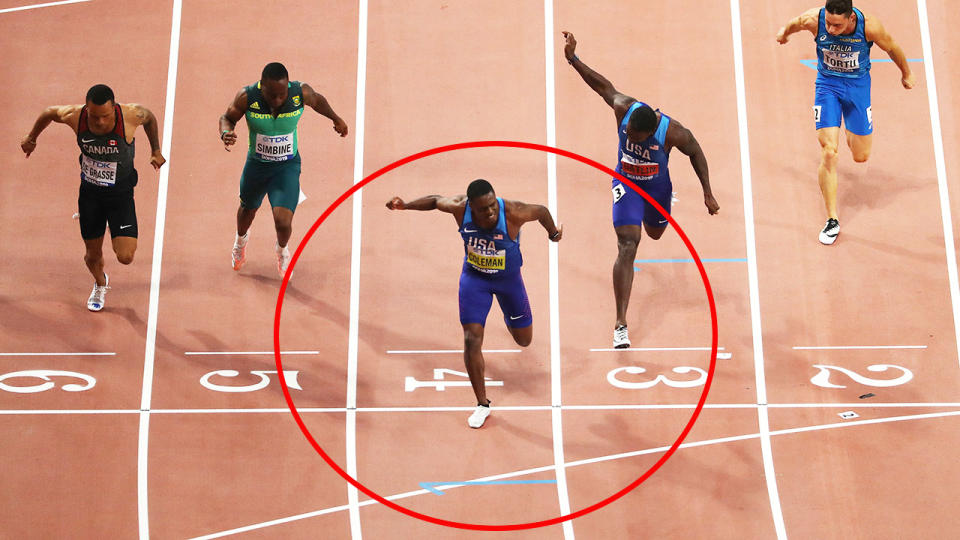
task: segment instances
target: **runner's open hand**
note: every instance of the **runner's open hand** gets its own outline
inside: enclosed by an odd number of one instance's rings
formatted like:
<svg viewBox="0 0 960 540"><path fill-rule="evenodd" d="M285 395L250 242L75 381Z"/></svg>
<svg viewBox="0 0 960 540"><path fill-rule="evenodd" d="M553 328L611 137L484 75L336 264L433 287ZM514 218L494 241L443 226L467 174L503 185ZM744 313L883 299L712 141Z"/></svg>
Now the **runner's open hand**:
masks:
<svg viewBox="0 0 960 540"><path fill-rule="evenodd" d="M386 204L386 208L393 210L404 210L406 207L404 201L400 198L395 196L389 200Z"/></svg>
<svg viewBox="0 0 960 540"><path fill-rule="evenodd" d="M221 139L225 146L225 150L230 151L229 146L235 144L237 140L237 136L234 130L222 133Z"/></svg>
<svg viewBox="0 0 960 540"><path fill-rule="evenodd" d="M704 202L707 208L710 215L716 215L719 211L719 205L711 193L704 196Z"/></svg>
<svg viewBox="0 0 960 540"><path fill-rule="evenodd" d="M21 148L24 153L26 158L35 150L36 146L36 140L29 135L26 135L21 141Z"/></svg>
<svg viewBox="0 0 960 540"><path fill-rule="evenodd" d="M565 57L569 62L575 55L575 49L577 43L572 33L567 31L562 31L562 34L565 38L564 53Z"/></svg>
<svg viewBox="0 0 960 540"><path fill-rule="evenodd" d="M159 170L166 162L166 159L162 155L160 150L156 150L152 155L150 161L151 165L153 166L155 170Z"/></svg>
<svg viewBox="0 0 960 540"><path fill-rule="evenodd" d="M337 117L334 121L334 128L337 133L342 137L346 137L348 133L348 129L347 125L341 118Z"/></svg>

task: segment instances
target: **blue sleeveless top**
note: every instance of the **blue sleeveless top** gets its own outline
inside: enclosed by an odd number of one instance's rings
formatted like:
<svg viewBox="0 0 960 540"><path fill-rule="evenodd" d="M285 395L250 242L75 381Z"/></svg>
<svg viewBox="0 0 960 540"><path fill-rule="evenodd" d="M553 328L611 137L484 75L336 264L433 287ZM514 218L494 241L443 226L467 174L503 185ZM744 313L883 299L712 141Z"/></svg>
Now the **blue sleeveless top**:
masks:
<svg viewBox="0 0 960 540"><path fill-rule="evenodd" d="M630 117L636 109L645 104L637 101L627 110L619 127L619 142L617 172L634 182L670 182L670 177L667 165L669 154L665 149L665 140L670 119L667 115L661 113L660 121L655 132L642 143L633 143L627 137L626 130ZM614 178L614 187L619 183L619 179Z"/></svg>
<svg viewBox="0 0 960 540"><path fill-rule="evenodd" d="M818 71L820 75L847 78L861 78L869 75L870 65L870 49L873 45L873 41L868 41L865 35L865 17L859 9L853 8L857 21L854 33L834 36L827 32L825 20L826 10L822 8L819 14L818 34L815 38L818 58Z"/></svg>
<svg viewBox="0 0 960 540"><path fill-rule="evenodd" d="M483 275L487 277L497 277L516 274L522 265L522 257L519 245L519 232L516 241L510 238L508 233L504 202L498 196L499 216L494 229L483 229L477 226L473 220L471 209L468 201L459 231L463 239L465 255L463 268Z"/></svg>

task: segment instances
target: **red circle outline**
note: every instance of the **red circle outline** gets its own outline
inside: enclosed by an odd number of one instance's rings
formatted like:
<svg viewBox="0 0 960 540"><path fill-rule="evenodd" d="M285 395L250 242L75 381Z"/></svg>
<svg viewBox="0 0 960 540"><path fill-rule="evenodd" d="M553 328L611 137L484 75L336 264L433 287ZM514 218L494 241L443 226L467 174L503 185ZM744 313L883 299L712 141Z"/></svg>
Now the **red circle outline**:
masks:
<svg viewBox="0 0 960 540"><path fill-rule="evenodd" d="M278 375L286 402L299 428L314 448L329 466L354 487L379 503L404 514L428 522L454 528L488 531L505 531L530 529L553 525L578 518L601 508L619 499L634 489L653 474L677 451L697 420L705 404L714 376L718 347L718 328L715 302L710 284L703 264L691 242L670 214L656 201L632 182L615 171L593 160L569 151L545 145L515 141L490 140L459 143L432 148L400 159L372 173L346 191L328 207L307 232L295 251L279 290L274 322L274 352ZM649 202L664 216L675 229L694 259L703 281L710 310L712 330L711 356L707 379L704 384L704 388L694 412L678 438L657 462L633 482L607 498L574 512L549 519L535 522L503 525L492 525L463 523L441 519L414 511L390 501L369 489L348 474L331 459L313 437L305 425L294 404L283 374L280 352L279 331L283 300L291 274L304 248L319 227L335 209L358 190L384 174L413 161L438 154L462 149L490 147L521 148L551 153L572 159L593 167L623 182Z"/></svg>

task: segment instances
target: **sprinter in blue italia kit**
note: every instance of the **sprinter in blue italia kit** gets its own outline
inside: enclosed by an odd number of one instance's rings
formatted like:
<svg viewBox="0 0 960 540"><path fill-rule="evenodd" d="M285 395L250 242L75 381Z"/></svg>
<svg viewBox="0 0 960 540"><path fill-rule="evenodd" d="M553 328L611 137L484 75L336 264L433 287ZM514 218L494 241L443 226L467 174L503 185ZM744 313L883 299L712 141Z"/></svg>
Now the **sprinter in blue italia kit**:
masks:
<svg viewBox="0 0 960 540"><path fill-rule="evenodd" d="M558 242L562 237L562 228L556 226L548 209L543 206L498 198L488 180L478 179L469 184L466 194L450 198L437 195L429 195L410 202L394 197L386 203L387 208L393 210L438 210L454 216L464 243L464 260L459 287L459 301L460 319L464 334L464 361L478 404L468 421L471 428L480 428L490 413L490 400L486 398L482 349L485 322L495 295L502 310L505 324L518 345L526 348L532 341L532 314L521 274L522 258L519 245L521 226L526 222L537 221L544 227L551 241Z"/></svg>
<svg viewBox="0 0 960 540"><path fill-rule="evenodd" d="M647 193L669 213L671 207L672 187L668 167L669 152L675 147L688 156L702 186L705 206L711 216L719 212L719 205L712 194L706 157L691 131L684 127L677 121L641 102L616 90L610 81L584 64L575 54L576 42L572 33L562 32L565 38L564 53L567 60L584 80L614 111L617 123L619 139L617 172L633 182ZM651 240L658 240L664 233L668 224L667 219L635 191L614 177L613 182L613 224L617 236L618 254L613 270L613 284L616 306L616 317L612 344L616 348L629 348L631 344L627 329L626 313L632 286L637 247L644 229Z"/></svg>
<svg viewBox="0 0 960 540"><path fill-rule="evenodd" d="M873 44L885 51L900 70L902 87L910 89L915 85L915 80L902 49L885 30L879 20L852 6L852 0L828 0L823 8L813 8L791 20L779 30L776 39L781 44L787 43L790 35L805 29L814 35L818 59L818 73L815 86L814 115L821 152L818 179L825 205L828 219L819 236L820 242L828 246L835 242L840 230L837 208L837 163L841 118L846 126L846 141L856 162L865 162L869 158L872 146L873 121L871 104L870 51Z"/></svg>

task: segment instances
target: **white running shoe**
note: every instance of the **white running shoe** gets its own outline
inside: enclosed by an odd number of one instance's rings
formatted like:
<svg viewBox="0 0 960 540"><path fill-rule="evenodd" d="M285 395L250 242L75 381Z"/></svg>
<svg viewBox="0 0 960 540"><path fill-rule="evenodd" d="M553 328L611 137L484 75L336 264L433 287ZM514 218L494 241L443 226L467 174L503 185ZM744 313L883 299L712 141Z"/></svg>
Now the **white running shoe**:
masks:
<svg viewBox="0 0 960 540"><path fill-rule="evenodd" d="M105 304L105 293L110 289L109 284L109 277L105 273L105 285L101 286L95 284L87 302L87 306L90 311L98 312L102 310Z"/></svg>
<svg viewBox="0 0 960 540"><path fill-rule="evenodd" d="M280 248L279 243L275 247L278 258L278 271L280 276L283 277L285 274L289 265L289 263L292 257L288 247Z"/></svg>
<svg viewBox="0 0 960 540"><path fill-rule="evenodd" d="M625 348L629 348L631 344L628 334L628 331L626 326L621 325L616 327L614 331L613 338L613 347L619 349Z"/></svg>
<svg viewBox="0 0 960 540"><path fill-rule="evenodd" d="M247 241L247 234L242 237L237 236L232 250L232 266L233 270L238 271L246 261L246 255L245 253Z"/></svg>
<svg viewBox="0 0 960 540"><path fill-rule="evenodd" d="M835 242L840 230L838 219L830 218L827 221L825 226L819 234L819 241L825 245L831 245Z"/></svg>
<svg viewBox="0 0 960 540"><path fill-rule="evenodd" d="M491 413L491 408L488 406L484 406L478 405L468 419L468 425L472 428L476 429L482 427L486 419Z"/></svg>

